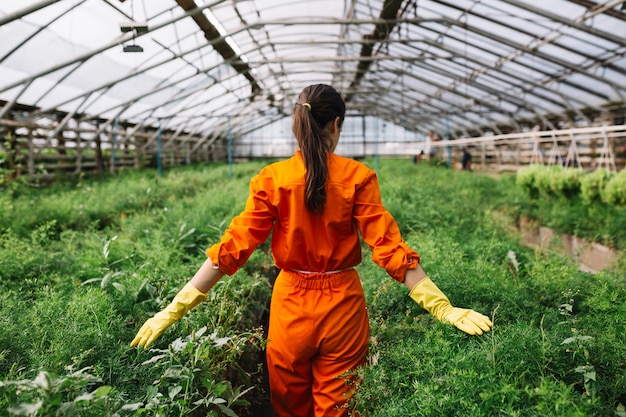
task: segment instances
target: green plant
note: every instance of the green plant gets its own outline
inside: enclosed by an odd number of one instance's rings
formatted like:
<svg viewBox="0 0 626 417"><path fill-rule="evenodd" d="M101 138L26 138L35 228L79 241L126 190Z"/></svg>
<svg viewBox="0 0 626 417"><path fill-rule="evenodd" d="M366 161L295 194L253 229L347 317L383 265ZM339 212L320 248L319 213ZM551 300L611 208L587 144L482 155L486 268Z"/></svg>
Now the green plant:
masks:
<svg viewBox="0 0 626 417"><path fill-rule="evenodd" d="M113 280L116 278L121 277L125 275L125 273L121 271L111 271L110 268L112 264L108 262L110 253L110 247L111 243L117 239L119 235L116 235L111 238L106 240L102 252L105 262L107 262L107 266L105 267L105 271L103 276L89 279L82 282L81 285L86 285L94 283L100 283L100 287L104 290L111 288L113 288L121 292L124 292L124 286L120 283Z"/></svg>
<svg viewBox="0 0 626 417"><path fill-rule="evenodd" d="M580 177L581 200L586 204L590 204L595 201L599 201L608 181L611 177L611 174L605 169L600 168L590 173L585 174Z"/></svg>
<svg viewBox="0 0 626 417"><path fill-rule="evenodd" d="M608 204L621 205L626 204L626 169L624 169L611 177L607 182L604 191L601 195L602 195L602 201Z"/></svg>
<svg viewBox="0 0 626 417"><path fill-rule="evenodd" d="M4 395L4 402L8 404L7 411L14 416L79 416L89 409L89 415L111 415L107 408L114 387L102 385L102 379L90 373L91 367L76 369L81 358L77 358L75 363L66 367L68 374L59 375L45 371L40 371L35 378L9 381L0 381L0 390Z"/></svg>
<svg viewBox="0 0 626 417"><path fill-rule="evenodd" d="M581 355L585 365L577 365L574 372L582 374L585 394L592 398L598 394L599 386L595 367L590 362L590 354L587 345L594 339L592 336L586 335L584 329L580 329L577 325L578 320L574 317L573 310L575 301L573 297L579 293L569 290L563 294L566 301L559 306L559 312L565 319L561 323L570 327L572 335L563 340L560 344L569 346L567 352L572 354L573 359Z"/></svg>
<svg viewBox="0 0 626 417"><path fill-rule="evenodd" d="M553 194L557 196L572 197L578 194L580 190L580 180L581 172L579 169L571 168L565 168L556 165L551 167L549 171L550 175L550 189Z"/></svg>
<svg viewBox="0 0 626 417"><path fill-rule="evenodd" d="M107 290L108 289L113 288L121 292L124 292L124 286L120 283L113 280L119 277L125 276L123 272L118 271L116 272L107 272L104 276L100 277L94 278L89 279L82 282L81 285L85 285L98 282L103 290Z"/></svg>
<svg viewBox="0 0 626 417"><path fill-rule="evenodd" d="M604 170L599 170L589 174L581 174L580 179L580 193L563 194L559 199L552 188L546 188L552 180L552 175L563 169L559 167L548 168L543 166L535 165L521 170L516 177L516 188L521 189L528 198L520 202L511 202L506 210L514 210L516 216L529 218L544 226L549 227L560 233L564 233L620 249L626 247L626 205L618 203L619 180L615 182L608 194L603 184L614 180L615 174L607 175ZM536 180L539 176L543 179L538 180L542 185L538 186ZM609 201L608 195L612 196Z"/></svg>
<svg viewBox="0 0 626 417"><path fill-rule="evenodd" d="M161 376L147 390L145 402L126 405L125 409L136 410L136 415L140 415L144 412L161 415L174 416L187 416L201 410L203 415L214 417L223 415L233 417L237 416L233 408L250 405L243 397L255 387L244 388L240 386L234 388L229 380L215 381L221 376L219 372L225 370L221 365L229 363L244 352L247 345L261 343L260 333L246 333L219 337L216 331L208 334L206 326L185 337L174 340L166 350L151 349L158 354L143 362L144 366L159 366L162 371Z"/></svg>
<svg viewBox="0 0 626 417"><path fill-rule="evenodd" d="M197 406L193 401L205 401L189 417L234 413L242 417L256 417L269 400L261 370L263 333L275 270L269 241L258 248L235 276L223 278L210 292L208 299L160 336L151 352L127 347L144 320L166 305L206 258L203 250L217 240L245 202L249 179L264 163L236 164L233 179L228 178L228 165L220 163L176 168L157 178L156 170L131 171L96 179L84 176L78 185L70 180L36 188L14 181L5 185L0 194L0 381L34 380L41 370L62 379L76 352L87 352L80 366L100 381L63 398L63 403L94 392L100 385L114 387L103 399L93 400L90 408L73 407L80 417L157 417L176 416ZM571 417L575 416L614 417L626 402L626 372L624 260L611 269L594 276L578 271L571 259L523 247L513 226L522 213L545 225L581 235L611 239L617 247L626 247L626 208L595 201L588 205L577 198L529 198L512 176L461 175L444 167L421 165L417 171L410 160L380 160L378 173L383 201L400 225L405 240L420 253L425 270L455 305L473 308L493 318L497 309L494 331L479 338L471 338L432 318L407 296L407 289L389 278L384 270L372 262L368 246L363 247L363 261L358 267L368 304L372 338L370 365L358 371L363 380L355 398L364 417L448 416L479 417L490 415ZM0 415L7 415L6 407L38 403L35 394L14 399L16 385L0 387ZM564 320L558 309L564 288L581 288L571 308L577 326L557 325ZM594 398L584 393L585 359L586 348L600 384ZM560 343L569 337L589 335L595 339ZM170 345L181 335L182 350L176 353ZM205 326L209 329L195 339L186 337ZM111 281L123 285L125 292L116 290ZM166 355L152 363L141 364L158 355ZM97 276L88 286L80 284Z"/></svg>
<svg viewBox="0 0 626 417"><path fill-rule="evenodd" d="M552 173L558 169L556 166L541 166L537 170L535 176L535 180L536 186L540 194L545 197L552 197L554 196L551 184Z"/></svg>
<svg viewBox="0 0 626 417"><path fill-rule="evenodd" d="M545 169L545 166L537 164L532 164L518 170L516 176L516 185L522 189L530 198L538 198L540 190L537 178Z"/></svg>
<svg viewBox="0 0 626 417"><path fill-rule="evenodd" d="M580 189L580 180L581 174L580 170L572 168L565 168L559 165L553 165L549 166L534 164L523 168L518 171L516 177L516 182L517 186L524 190L530 198L536 198L541 195L551 197L561 196L570 197L577 195Z"/></svg>

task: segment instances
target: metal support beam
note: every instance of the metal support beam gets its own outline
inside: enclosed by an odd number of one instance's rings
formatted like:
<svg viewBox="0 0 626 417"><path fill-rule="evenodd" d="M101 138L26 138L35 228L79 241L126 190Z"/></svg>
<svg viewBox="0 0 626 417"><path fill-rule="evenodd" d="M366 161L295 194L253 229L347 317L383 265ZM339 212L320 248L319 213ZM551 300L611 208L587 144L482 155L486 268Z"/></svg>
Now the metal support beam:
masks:
<svg viewBox="0 0 626 417"><path fill-rule="evenodd" d="M402 4L403 0L385 0L380 16L383 21L376 24L374 31L370 35L366 35L365 39L377 41L383 41L388 39L395 25L398 12ZM371 58L373 53L374 45L368 43L362 45L361 52L361 57L358 62L356 75L350 85L351 90L356 89L367 72L372 62ZM344 99L347 103L352 99L352 95L345 95Z"/></svg>
<svg viewBox="0 0 626 417"><path fill-rule="evenodd" d="M236 58L240 58L237 52L233 50L226 40L218 30L201 11L197 11L189 14L203 32L205 37L225 60L231 61L231 66L240 74L250 81L251 87L251 97L255 96L262 90L258 82L251 73L251 69L248 64ZM199 9L194 0L176 0L182 9L188 12Z"/></svg>

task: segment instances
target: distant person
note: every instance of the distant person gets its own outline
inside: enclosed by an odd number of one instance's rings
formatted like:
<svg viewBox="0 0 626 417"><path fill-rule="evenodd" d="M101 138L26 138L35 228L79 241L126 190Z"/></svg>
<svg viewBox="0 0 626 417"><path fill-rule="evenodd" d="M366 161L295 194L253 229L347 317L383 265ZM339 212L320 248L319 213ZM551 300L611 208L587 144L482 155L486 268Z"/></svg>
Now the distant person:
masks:
<svg viewBox="0 0 626 417"><path fill-rule="evenodd" d="M415 155L413 158L413 163L418 164L419 164L422 162L424 154L424 152L422 149L419 154Z"/></svg>
<svg viewBox="0 0 626 417"><path fill-rule="evenodd" d="M432 146L431 143L434 142L440 141L440 137L432 131L429 131L427 137L427 142L429 146L429 159L434 159L436 155L436 147Z"/></svg>
<svg viewBox="0 0 626 417"><path fill-rule="evenodd" d="M250 193L243 211L234 218L218 243L207 249L207 260L167 307L145 322L130 345L146 348L170 326L207 297L206 293L226 274L231 275L244 265L257 246L271 236L273 259L280 272L273 286L266 351L272 404L277 417L348 417L351 411L347 408L352 388L344 375L366 363L369 340L369 322L364 294L356 267L362 260L360 236L370 248L373 260L393 278L410 289L409 296L439 320L453 325L469 334L481 334L491 329L492 324L489 318L470 309L454 307L421 268L419 254L407 245L395 220L383 205L376 173L362 163L335 154L345 116L345 103L335 89L328 85L319 84L306 87L299 96L293 110L292 129L299 147L293 157L266 166L250 181Z"/></svg>
<svg viewBox="0 0 626 417"><path fill-rule="evenodd" d="M471 154L466 147L462 147L461 150L463 154L462 155L462 161L461 159L462 166L462 170L465 171L472 171L471 166L472 158Z"/></svg>

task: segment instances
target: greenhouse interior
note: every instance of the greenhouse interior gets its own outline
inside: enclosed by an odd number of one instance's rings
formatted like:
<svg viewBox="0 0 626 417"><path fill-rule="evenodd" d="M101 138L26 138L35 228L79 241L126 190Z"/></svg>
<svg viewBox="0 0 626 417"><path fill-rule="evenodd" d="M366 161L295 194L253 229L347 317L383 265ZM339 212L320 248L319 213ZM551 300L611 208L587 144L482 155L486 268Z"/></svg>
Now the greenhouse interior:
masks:
<svg viewBox="0 0 626 417"><path fill-rule="evenodd" d="M626 417L626 0L0 0L0 417ZM301 91L322 90L325 100L302 102ZM316 103L330 109L323 122Z"/></svg>
<svg viewBox="0 0 626 417"><path fill-rule="evenodd" d="M526 1L355 1L174 1L38 1L4 0L0 6L2 35L0 50L0 126L3 169L34 178L53 176L59 172L99 172L159 163L166 166L216 160L290 156L297 146L291 135L290 118L297 94L307 85L321 83L334 86L347 101L347 121L337 153L353 157L376 155L406 157L422 152L436 154L454 164L463 145L473 150L475 166L513 168L533 162L566 163L587 168L599 165L615 171L624 166L625 145L626 31L624 1L549 1L542 4Z"/></svg>
<svg viewBox="0 0 626 417"><path fill-rule="evenodd" d="M0 0L0 415L59 417L450 417L626 417L626 0ZM363 201L351 196L351 239L334 239L337 253L352 243L363 262L326 269L281 268L281 254L303 243L277 244L290 223L275 214L271 231L233 231L254 208L267 215L264 197L275 191L259 178L302 155L294 128L302 103L297 99L306 87L319 84L335 88L347 110L329 157L370 176L354 186L354 195L372 191L394 240L403 238L385 262L366 222L375 222L354 207ZM346 275L355 269L366 306L367 350L359 364L332 376L349 387L333 410L322 411L327 392L317 384L322 368L304 371L312 399L288 398L294 386L277 380L268 327L277 316L272 299L285 275ZM445 295L435 297L453 310L439 317L409 284L409 274L394 276L388 263L410 249L420 253L406 261L427 275ZM210 271L221 274L197 295L166 328L144 330L188 288L186 281ZM255 240L245 260L225 273L224 264L211 258L210 249L225 239ZM289 210L299 222L312 217L308 196L305 208ZM311 226L315 249L330 242ZM330 123L323 134L337 133Z"/></svg>

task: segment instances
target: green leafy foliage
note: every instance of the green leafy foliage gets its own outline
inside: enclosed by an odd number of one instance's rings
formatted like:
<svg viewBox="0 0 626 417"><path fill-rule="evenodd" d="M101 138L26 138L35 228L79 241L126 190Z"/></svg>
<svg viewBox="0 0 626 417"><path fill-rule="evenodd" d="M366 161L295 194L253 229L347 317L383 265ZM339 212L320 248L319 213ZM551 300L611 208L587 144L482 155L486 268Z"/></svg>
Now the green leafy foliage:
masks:
<svg viewBox="0 0 626 417"><path fill-rule="evenodd" d="M0 194L0 407L0 415L112 416L268 416L269 397L263 370L264 328L275 270L268 243L261 246L237 274L222 279L209 294L209 298L160 336L150 350L131 349L128 345L143 322L169 302L205 259L204 250L217 240L234 215L242 209L248 193L248 180L266 161L235 165L232 180L225 164L180 167L158 177L154 171L129 172L98 179L83 178L36 189L17 183L5 183ZM455 305L474 309L492 317L495 330L481 337L471 337L435 320L407 297L408 289L392 280L370 260L369 248L364 247L364 260L359 267L371 322L370 364L358 371L362 379L353 401L362 416L614 416L624 412L626 385L626 304L623 278L625 261L595 276L579 271L570 259L539 253L521 246L514 225L522 214L539 219L544 225L615 242L626 242L626 214L622 207L562 194L574 180L566 176L555 186L520 174L497 177L448 171L444 165L413 164L407 160L381 161L378 172L384 203L398 221L406 242L420 253L424 269ZM534 189L537 198L530 198L525 189ZM580 176L581 194L586 181Z"/></svg>
<svg viewBox="0 0 626 417"><path fill-rule="evenodd" d="M573 168L564 168L560 166L553 166L550 173L550 190L556 195L561 195L567 197L577 195L580 190L580 178L582 174L581 170Z"/></svg>
<svg viewBox="0 0 626 417"><path fill-rule="evenodd" d="M581 199L586 204L590 204L599 201L608 181L611 177L611 174L604 169L600 168L586 175L581 176L580 180L581 186Z"/></svg>
<svg viewBox="0 0 626 417"><path fill-rule="evenodd" d="M579 197L586 204L591 204L600 200L605 204L614 205L626 205L626 169L616 174L608 172L602 168L594 171L585 173L577 169L567 168L557 165L549 166L534 164L518 170L516 177L516 184L521 189L532 199L543 197L551 198L556 197L564 197L568 199Z"/></svg>
<svg viewBox="0 0 626 417"><path fill-rule="evenodd" d="M4 401L13 404L7 407L6 411L12 416L73 416L90 415L110 416L114 415L111 410L116 407L116 397L113 387L102 384L102 379L89 372L93 370L89 367L77 369L82 357L77 357L74 363L66 367L64 374L60 375L41 370L33 379L27 379L0 381L0 395L4 395Z"/></svg>
<svg viewBox="0 0 626 417"><path fill-rule="evenodd" d="M610 416L625 399L616 389L624 389L623 366L611 368L606 361L626 357L615 328L626 329L624 320L609 318L623 315L624 308L610 301L626 295L620 273L591 279L566 258L548 257L519 246L518 242L502 233L511 225L496 215L492 207L499 207L498 212L510 213L511 202L521 202L512 208L528 207L513 190L499 188L512 184L508 178L491 179L474 178L470 184L451 173L427 172L408 177L406 182L397 176L390 192L392 213L409 224L412 215L420 216L419 211L437 207L439 212L418 227L403 230L407 242L419 251L426 271L455 304L476 309L493 317L495 329L481 338L469 337L435 320L405 296L408 290L396 287L377 267L364 263L359 270L363 278L372 326L371 364L360 371L362 383L353 402L363 416L474 416L493 415ZM572 307L572 318L577 327L566 324L559 308L569 288L580 288ZM564 204L559 206L558 217L574 220ZM616 324L606 333L603 319ZM395 195L406 189L406 194L395 204ZM445 218L445 226L436 226L438 218ZM510 203L503 211L501 204L503 198ZM598 346L613 346L610 353ZM552 204L559 199L551 192ZM543 188L536 193L549 194Z"/></svg>
<svg viewBox="0 0 626 417"><path fill-rule="evenodd" d="M531 165L518 171L516 178L516 187L525 194L528 199L512 206L518 216L534 219L543 225L551 228L560 233L566 233L592 241L598 242L611 247L626 248L626 205L621 201L626 201L626 190L623 186L626 182L626 170L616 174L608 174L603 168L586 174L574 169L555 166Z"/></svg>
<svg viewBox="0 0 626 417"><path fill-rule="evenodd" d="M621 171L610 178L607 182L603 193L602 194L602 200L609 204L622 205L626 205L626 169Z"/></svg>
<svg viewBox="0 0 626 417"><path fill-rule="evenodd" d="M205 325L188 336L174 340L167 349L151 349L156 354L140 365L154 367L160 370L161 375L146 391L145 401L124 406L140 414L144 412L154 415L192 415L201 409L205 415L214 416L222 415L237 417L234 408L249 406L249 402L242 397L256 387L252 386L244 389L243 385L233 388L231 381L215 380L223 377L224 365L235 363L245 354L249 352L250 345L260 347L262 335L258 330L254 333L238 333L228 336L218 336L217 329L209 334Z"/></svg>
<svg viewBox="0 0 626 417"><path fill-rule="evenodd" d="M534 164L523 168L518 171L516 181L517 185L521 188L532 198L538 198L539 196L550 197L562 196L566 197L570 197L578 194L581 186L581 178L582 174L580 170L572 168L565 168L559 165L546 166L545 165Z"/></svg>
<svg viewBox="0 0 626 417"><path fill-rule="evenodd" d="M537 182L537 178L540 172L541 172L545 169L543 165L533 164L518 170L516 177L516 184L528 194L532 198L538 198L540 189Z"/></svg>

